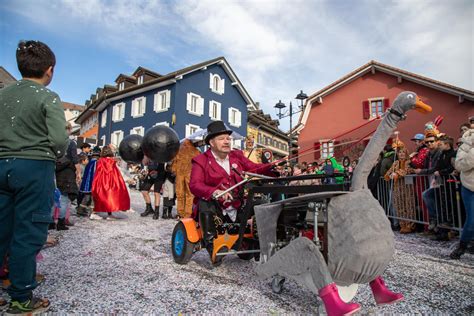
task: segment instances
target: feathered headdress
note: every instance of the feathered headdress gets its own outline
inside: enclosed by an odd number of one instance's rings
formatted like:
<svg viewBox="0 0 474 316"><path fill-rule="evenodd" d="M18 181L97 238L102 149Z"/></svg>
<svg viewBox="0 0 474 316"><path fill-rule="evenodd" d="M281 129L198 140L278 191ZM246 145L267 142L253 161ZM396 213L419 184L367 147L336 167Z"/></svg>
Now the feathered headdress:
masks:
<svg viewBox="0 0 474 316"><path fill-rule="evenodd" d="M438 128L441 124L444 118L443 116L439 115L434 119L436 120L428 122L425 125L425 136L429 134L432 134L438 136L440 133L439 128Z"/></svg>

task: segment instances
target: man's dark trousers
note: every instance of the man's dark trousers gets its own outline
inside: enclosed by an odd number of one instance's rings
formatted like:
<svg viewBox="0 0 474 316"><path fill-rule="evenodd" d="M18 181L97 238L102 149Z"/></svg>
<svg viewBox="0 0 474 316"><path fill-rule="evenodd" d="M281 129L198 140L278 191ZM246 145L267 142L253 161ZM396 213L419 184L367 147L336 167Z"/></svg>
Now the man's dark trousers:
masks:
<svg viewBox="0 0 474 316"><path fill-rule="evenodd" d="M6 290L12 299L23 302L31 297L33 289L38 285L35 280L36 272L36 256L46 242L48 226L52 219L55 165L54 161L21 159L15 158L0 159L0 267L7 253L9 258L8 264L11 286Z"/></svg>

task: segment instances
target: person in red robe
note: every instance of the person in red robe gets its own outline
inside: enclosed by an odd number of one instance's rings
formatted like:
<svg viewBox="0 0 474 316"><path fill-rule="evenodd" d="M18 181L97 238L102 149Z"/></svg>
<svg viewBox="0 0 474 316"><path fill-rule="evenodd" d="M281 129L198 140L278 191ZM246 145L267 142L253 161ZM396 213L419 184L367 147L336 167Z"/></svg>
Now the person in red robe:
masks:
<svg viewBox="0 0 474 316"><path fill-rule="evenodd" d="M105 146L101 152L101 157L97 163L92 186L92 195L94 203L94 213L100 213L103 218L107 217L107 214L113 217L122 218L125 216L114 216L114 212L130 210L130 197L123 178L117 166L112 149L108 146Z"/></svg>
<svg viewBox="0 0 474 316"><path fill-rule="evenodd" d="M199 220L203 233L203 239L207 249L212 257L212 252L213 240L217 235L214 220L215 216L221 217L225 221L230 221L235 222L241 208L243 197L241 194L241 187L236 188L232 191L227 193L217 200L218 204L219 210L216 209L216 203L213 203L217 195L236 184L242 181L241 173L245 171L273 176L275 175L271 170L273 166L270 164L257 164L246 158L240 150L231 150L231 137L232 131L227 129L222 121L213 121L207 127L207 135L204 142L211 147L208 150L192 159L192 167L189 187L191 192L195 197L195 204L197 204L199 209Z"/></svg>

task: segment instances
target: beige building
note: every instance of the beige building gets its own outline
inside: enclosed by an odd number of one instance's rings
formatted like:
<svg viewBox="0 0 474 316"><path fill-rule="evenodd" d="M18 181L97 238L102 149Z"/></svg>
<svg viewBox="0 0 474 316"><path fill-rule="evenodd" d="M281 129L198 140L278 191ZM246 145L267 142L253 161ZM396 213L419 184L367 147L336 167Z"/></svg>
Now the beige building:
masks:
<svg viewBox="0 0 474 316"><path fill-rule="evenodd" d="M262 153L270 151L273 157L273 160L288 156L288 136L278 128L279 124L278 120L273 120L270 115L264 114L262 110L248 111L247 137L245 147L245 152L250 159L255 162L261 162L261 157Z"/></svg>

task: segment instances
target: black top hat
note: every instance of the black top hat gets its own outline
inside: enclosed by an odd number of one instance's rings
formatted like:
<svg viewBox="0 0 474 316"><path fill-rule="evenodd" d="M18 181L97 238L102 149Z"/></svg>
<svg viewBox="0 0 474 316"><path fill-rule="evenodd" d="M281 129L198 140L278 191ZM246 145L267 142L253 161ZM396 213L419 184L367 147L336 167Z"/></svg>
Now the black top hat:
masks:
<svg viewBox="0 0 474 316"><path fill-rule="evenodd" d="M207 134L205 138L205 142L208 146L209 144L210 139L222 134L226 134L230 135L233 131L232 130L228 130L225 125L224 122L219 120L220 121L214 121L210 123L207 127Z"/></svg>

